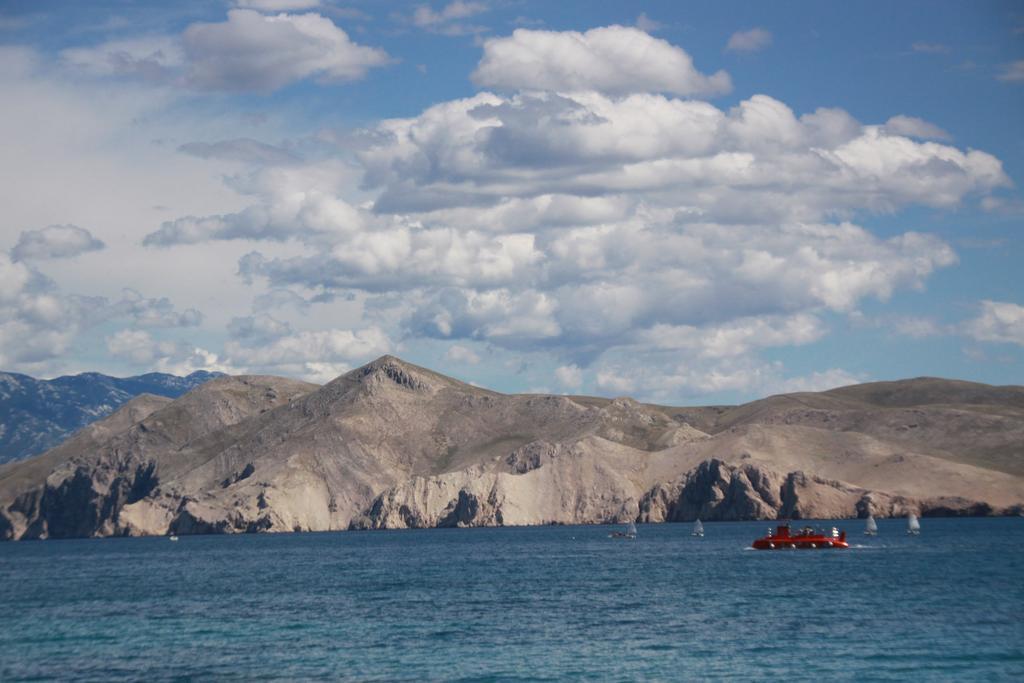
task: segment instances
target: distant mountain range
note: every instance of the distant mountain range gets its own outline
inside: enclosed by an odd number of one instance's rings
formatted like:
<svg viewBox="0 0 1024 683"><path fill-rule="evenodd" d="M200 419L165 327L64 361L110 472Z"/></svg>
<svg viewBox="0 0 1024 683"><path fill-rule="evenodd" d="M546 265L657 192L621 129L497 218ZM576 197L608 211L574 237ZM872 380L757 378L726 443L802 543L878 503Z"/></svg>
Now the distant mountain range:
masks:
<svg viewBox="0 0 1024 683"><path fill-rule="evenodd" d="M176 398L220 374L198 371L184 377L160 373L151 373L133 377L118 378L96 373L87 373L48 380L41 380L17 373L0 373L0 463L23 459L50 449L84 426L109 415L136 396L146 393L171 398Z"/></svg>
<svg viewBox="0 0 1024 683"><path fill-rule="evenodd" d="M857 385L822 392L779 395L739 406L673 407L644 404L628 398L502 394L475 387L387 355L321 386L278 377L236 376L213 379L175 400L143 394L44 454L0 467L0 539L466 526L803 518L1016 514L1024 512L1024 389L931 378Z"/></svg>

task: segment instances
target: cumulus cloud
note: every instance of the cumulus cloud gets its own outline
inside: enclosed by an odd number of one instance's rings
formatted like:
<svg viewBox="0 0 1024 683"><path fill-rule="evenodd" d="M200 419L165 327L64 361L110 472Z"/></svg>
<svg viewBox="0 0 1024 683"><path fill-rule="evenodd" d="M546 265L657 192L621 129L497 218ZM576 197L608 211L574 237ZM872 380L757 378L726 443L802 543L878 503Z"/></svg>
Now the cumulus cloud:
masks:
<svg viewBox="0 0 1024 683"><path fill-rule="evenodd" d="M126 290L118 300L68 294L61 291L54 282L27 263L13 260L5 253L0 252L0 367L21 368L26 371L47 371L71 349L79 335L106 323L127 321L134 325L155 328L177 328L194 326L201 323L203 315L196 309L178 311L167 298L146 298L132 290Z"/></svg>
<svg viewBox="0 0 1024 683"><path fill-rule="evenodd" d="M0 367L32 366L55 358L67 350L78 328L77 316L73 305L57 292L52 282L24 263L13 261L5 252L0 252Z"/></svg>
<svg viewBox="0 0 1024 683"><path fill-rule="evenodd" d="M557 383L562 387L569 390L578 389L583 384L583 373L581 368L574 364L558 366L554 372L554 376Z"/></svg>
<svg viewBox="0 0 1024 683"><path fill-rule="evenodd" d="M346 162L277 160L277 152L250 140L230 140L182 149L197 156L235 158L261 167L229 179L230 187L252 201L242 210L168 220L144 240L154 248L238 239L266 242L238 260L238 275L261 288L251 315L232 319L222 361L235 367L324 379L393 347L397 338L443 340L448 363L479 363L476 343L499 352L548 354L563 390L588 384L606 393L640 393L651 398L823 388L857 380L839 367L795 378L779 364L762 360L765 350L812 344L826 337L828 312L851 314L867 300L886 301L898 290L923 289L933 273L958 261L953 248L934 235L906 232L880 237L859 225L862 215L914 206L955 207L1011 184L997 158L982 151L957 148L935 124L901 114L881 123L862 123L840 108L822 108L801 113L769 95L757 94L725 108L671 94L697 93L714 79L699 73L683 50L635 29L610 27L585 33L526 31L486 42L475 80L505 90L439 103L411 117L381 121L347 138ZM296 330L273 314L335 300L356 300L364 318L351 329ZM932 333L922 321L908 321L896 332L912 336Z"/></svg>
<svg viewBox="0 0 1024 683"><path fill-rule="evenodd" d="M687 350L704 358L718 358L747 355L753 349L761 348L804 345L821 339L827 331L816 316L802 313L789 316L768 316L742 317L722 324L706 326L658 324L638 334L636 339L645 346L658 349L674 349Z"/></svg>
<svg viewBox="0 0 1024 683"><path fill-rule="evenodd" d="M52 225L42 229L22 231L15 246L11 251L11 257L17 261L69 258L85 253L103 249L105 244L94 237L87 229L70 224L66 225Z"/></svg>
<svg viewBox="0 0 1024 683"><path fill-rule="evenodd" d="M238 262L242 278L265 281L276 291L307 291L318 297L357 291L370 295L369 305L400 294L400 326L408 336L486 341L507 349L549 349L581 366L618 347L686 350L695 358L722 358L815 341L825 333L818 311L850 312L866 299L885 301L898 289L922 289L931 273L957 262L955 251L939 238L911 231L882 240L855 223L834 218L855 211L892 211L908 205L955 206L969 195L986 193L1009 182L998 159L983 152L898 135L883 126L862 125L841 109L821 109L799 116L778 100L758 94L725 111L706 103L644 94L614 98L592 92L575 94L533 93L503 97L489 93L432 106L416 118L388 120L366 134L367 145L357 154L367 187L380 190L373 206L341 200L346 174L314 164L255 172L244 185L260 201L235 214L183 218L166 223L145 242L163 246L226 239L295 240L311 248L306 254L283 256L253 251Z"/></svg>
<svg viewBox="0 0 1024 683"><path fill-rule="evenodd" d="M253 9L231 9L225 22L192 23L180 36L154 35L63 50L61 54L64 63L80 71L97 76L129 76L206 91L251 92L268 93L299 81L312 78L329 84L362 79L370 69L388 64L392 61L385 51L353 42L345 31L320 14L263 14ZM265 2L265 10L276 4L285 5L290 3Z"/></svg>
<svg viewBox="0 0 1024 683"><path fill-rule="evenodd" d="M761 50L771 45L773 38L772 34L764 28L755 27L751 29L743 31L739 31L732 34L727 42L726 49L730 51L741 52L753 52Z"/></svg>
<svg viewBox="0 0 1024 683"><path fill-rule="evenodd" d="M258 371L302 376L323 381L326 374L339 374L351 368L353 363L366 361L390 351L394 347L388 335L381 328L370 327L358 330L338 329L294 332L257 345L253 345L235 340L225 343L225 356L232 365Z"/></svg>
<svg viewBox="0 0 1024 683"><path fill-rule="evenodd" d="M164 247L215 240L254 239L281 241L297 238L312 240L329 237L333 233L349 233L359 230L368 216L337 196L349 176L345 168L332 161L296 167L287 166L262 168L246 176L232 180L234 187L241 193L260 197L263 201L237 213L206 216L185 216L163 223L159 229L145 236L142 243L147 246Z"/></svg>
<svg viewBox="0 0 1024 683"><path fill-rule="evenodd" d="M146 330L124 329L106 337L106 347L110 355L137 367L173 374L186 375L197 370L217 371L230 373L237 372L236 368L222 362L215 353L182 341L172 341L156 339Z"/></svg>
<svg viewBox="0 0 1024 683"><path fill-rule="evenodd" d="M633 27L611 26L589 30L585 33L517 29L511 36L490 39L484 42L484 55L471 78L479 85L507 90L542 90L571 91L594 90L617 95L641 92L663 92L681 95L715 95L727 92L732 88L728 73L720 71L708 77L694 67L692 58L682 49Z"/></svg>
<svg viewBox="0 0 1024 683"><path fill-rule="evenodd" d="M951 140L950 134L938 126L919 118L901 115L892 117L885 123L884 128L887 133L922 139Z"/></svg>
<svg viewBox="0 0 1024 683"><path fill-rule="evenodd" d="M377 129L376 143L359 153L370 187L383 187L376 208L386 212L428 211L437 207L493 205L508 198L555 194L608 197L624 193L663 193L678 207L690 207L704 218L726 220L816 220L839 209L891 211L911 203L953 206L969 193L984 193L1009 183L999 160L988 154L890 134L878 126L862 126L841 110L820 110L798 117L784 103L764 95L754 96L725 112L707 103L646 94L612 98L596 93L578 93L571 96L546 93L501 97L484 93L430 107L417 118L385 121Z"/></svg>
<svg viewBox="0 0 1024 683"><path fill-rule="evenodd" d="M387 64L391 60L383 50L360 45L352 41L344 31L328 19L317 14L267 16L251 10L237 9L229 11L227 21L218 23L197 23L188 27L182 36L182 43L189 62L186 77L191 86L205 90L213 90L270 92L297 81L312 77L328 82L354 81L364 77L369 69Z"/></svg>
<svg viewBox="0 0 1024 683"><path fill-rule="evenodd" d="M980 303L981 310L978 316L965 324L965 331L969 336L979 341L1003 343L1010 343L1024 346L1024 307L1015 303L985 300Z"/></svg>

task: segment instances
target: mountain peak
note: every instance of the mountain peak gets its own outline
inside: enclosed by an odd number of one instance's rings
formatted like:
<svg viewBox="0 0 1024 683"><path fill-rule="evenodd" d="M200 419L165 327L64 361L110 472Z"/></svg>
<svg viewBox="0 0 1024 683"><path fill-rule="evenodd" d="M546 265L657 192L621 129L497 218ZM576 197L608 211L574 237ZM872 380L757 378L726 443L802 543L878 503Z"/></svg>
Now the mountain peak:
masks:
<svg viewBox="0 0 1024 683"><path fill-rule="evenodd" d="M380 383L392 383L402 387L416 391L423 391L432 389L438 384L427 375L433 374L426 370L391 355L384 355L353 372L360 382L365 384L368 380Z"/></svg>

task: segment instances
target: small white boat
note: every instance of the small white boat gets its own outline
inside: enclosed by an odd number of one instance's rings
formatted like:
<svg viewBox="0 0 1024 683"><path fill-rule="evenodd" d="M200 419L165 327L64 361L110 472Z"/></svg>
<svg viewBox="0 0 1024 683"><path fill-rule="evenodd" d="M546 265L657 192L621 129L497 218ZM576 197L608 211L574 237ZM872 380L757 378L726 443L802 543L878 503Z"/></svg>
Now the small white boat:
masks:
<svg viewBox="0 0 1024 683"><path fill-rule="evenodd" d="M173 534L169 536L169 540L173 542L175 542L179 540L179 538L177 535L173 535Z"/></svg>
<svg viewBox="0 0 1024 683"><path fill-rule="evenodd" d="M907 520L907 535L920 535L920 524L917 516L913 513L909 513Z"/></svg>
<svg viewBox="0 0 1024 683"><path fill-rule="evenodd" d="M869 514L867 518L866 523L864 534L868 536L873 536L877 535L878 531L878 527L873 515Z"/></svg>
<svg viewBox="0 0 1024 683"><path fill-rule="evenodd" d="M699 518L695 521L691 535L697 537L704 537L704 528L702 523Z"/></svg>

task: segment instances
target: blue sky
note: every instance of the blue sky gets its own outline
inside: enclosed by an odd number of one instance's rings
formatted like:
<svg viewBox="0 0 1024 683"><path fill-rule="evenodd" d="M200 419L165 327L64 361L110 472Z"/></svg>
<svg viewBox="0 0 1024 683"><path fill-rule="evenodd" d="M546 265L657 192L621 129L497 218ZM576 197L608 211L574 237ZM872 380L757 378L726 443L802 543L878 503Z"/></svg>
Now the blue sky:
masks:
<svg viewBox="0 0 1024 683"><path fill-rule="evenodd" d="M235 2L6 2L0 11L1 132L4 218L0 222L0 367L45 377L93 369L117 374L200 369L288 375L323 382L385 352L497 390L622 395L669 403L735 402L778 392L924 375L1024 384L1024 278L1021 274L1024 159L1024 7L1015 2L830 3L336 2L329 0L239 0Z"/></svg>

